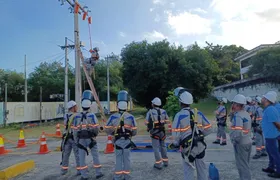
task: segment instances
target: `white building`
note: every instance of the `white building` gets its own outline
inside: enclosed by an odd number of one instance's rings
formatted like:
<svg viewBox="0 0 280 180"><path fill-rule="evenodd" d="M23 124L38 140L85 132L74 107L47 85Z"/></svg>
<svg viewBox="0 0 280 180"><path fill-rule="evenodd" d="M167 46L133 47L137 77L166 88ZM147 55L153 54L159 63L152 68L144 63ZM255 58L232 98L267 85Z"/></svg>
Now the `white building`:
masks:
<svg viewBox="0 0 280 180"><path fill-rule="evenodd" d="M274 44L264 44L260 45L245 53L241 55L234 59L234 61L239 61L240 69L240 73L241 79L244 79L244 75L247 73L249 69L252 65L252 60L254 60L254 56L260 51L268 48L279 47L280 47L280 41L279 41Z"/></svg>

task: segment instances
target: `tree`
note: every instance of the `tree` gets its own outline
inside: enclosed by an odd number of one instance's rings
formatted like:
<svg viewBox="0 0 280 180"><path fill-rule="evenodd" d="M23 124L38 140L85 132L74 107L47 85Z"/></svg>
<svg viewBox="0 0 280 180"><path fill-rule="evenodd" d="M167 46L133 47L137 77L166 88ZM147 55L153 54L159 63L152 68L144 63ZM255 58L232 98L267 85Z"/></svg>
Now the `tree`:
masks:
<svg viewBox="0 0 280 180"><path fill-rule="evenodd" d="M167 111L168 116L172 119L173 119L176 114L176 113L180 111L180 107L178 99L173 93L173 89L172 91L169 91L168 94L169 94L167 98L166 99L166 103L163 108Z"/></svg>
<svg viewBox="0 0 280 180"><path fill-rule="evenodd" d="M198 47L196 44L186 50L181 46L177 47L164 40L150 44L146 41L138 42L133 42L127 45L122 49L121 56L123 63L123 76L124 84L136 100L142 105L150 104L151 99L158 97L162 99L163 103L165 102L169 90L178 86L182 86L191 90L196 100L200 98L206 97L211 90L212 86L211 86L213 77L217 70L217 66L207 51Z"/></svg>
<svg viewBox="0 0 280 180"><path fill-rule="evenodd" d="M250 77L257 75L261 77L265 77L268 78L273 79L274 82L280 82L280 73L279 75L280 69L280 60L279 62L280 56L280 48L278 47L276 48L272 48L261 51L255 56L254 57L252 62L251 60L252 65L253 66L249 69L248 74Z"/></svg>
<svg viewBox="0 0 280 180"><path fill-rule="evenodd" d="M40 98L40 87L42 87L42 100L45 101L54 101L50 99L50 95L53 94L64 94L64 68L60 62L54 62L50 63L44 62L37 67L35 69L29 76L28 82L29 88L29 101L34 101L38 102ZM74 97L74 92L75 94L74 87L75 80L74 77L74 70L70 68L69 71L68 76L69 82L68 80L68 85L71 92L72 97Z"/></svg>
<svg viewBox="0 0 280 180"><path fill-rule="evenodd" d="M218 86L224 84L231 83L231 82L239 80L240 75L239 66L238 62L235 62L234 59L235 58L240 55L248 51L242 47L241 46L237 47L236 45L231 45L227 46L215 45L215 46L211 43L206 42L207 46L207 47L204 48L211 54L213 60L214 58L219 67L219 71L217 75L214 79L213 84L214 86Z"/></svg>
<svg viewBox="0 0 280 180"><path fill-rule="evenodd" d="M117 96L117 94L120 90L124 89L123 85L122 74L122 63L117 60L113 59L109 61L110 81L110 99L112 100L116 100ZM93 79L93 82L95 86L96 90L99 95L100 100L107 100L107 61L103 60L101 60L94 66L95 70L95 79ZM86 88L88 89L90 88L88 84L86 82Z"/></svg>
<svg viewBox="0 0 280 180"><path fill-rule="evenodd" d="M15 71L10 71L0 70L0 86L1 90L0 101L4 101L5 95L5 83L7 83L7 95L8 99L7 100L11 102L20 102L24 101L24 77L23 73L18 73Z"/></svg>

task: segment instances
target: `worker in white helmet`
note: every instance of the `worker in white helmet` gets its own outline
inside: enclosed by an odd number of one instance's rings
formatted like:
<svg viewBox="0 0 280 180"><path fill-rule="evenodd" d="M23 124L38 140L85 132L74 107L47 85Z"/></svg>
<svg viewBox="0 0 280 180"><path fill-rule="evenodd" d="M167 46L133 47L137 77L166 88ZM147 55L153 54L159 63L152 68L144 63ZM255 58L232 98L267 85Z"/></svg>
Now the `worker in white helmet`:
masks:
<svg viewBox="0 0 280 180"><path fill-rule="evenodd" d="M214 144L227 145L226 136L226 124L227 114L227 110L224 104L228 103L226 98L221 98L218 103L219 105L216 111L215 111L217 123L217 136L216 141L213 142Z"/></svg>
<svg viewBox="0 0 280 180"><path fill-rule="evenodd" d="M157 97L151 101L152 105L152 109L147 112L146 117L145 123L147 126L147 130L150 134L150 135L152 142L153 152L154 150L155 161L154 168L161 170L163 164L166 168L168 165L167 149L166 146L165 141L166 137L165 128L165 123L169 121L168 115L167 115L166 111L160 108L161 104L162 106L161 100Z"/></svg>
<svg viewBox="0 0 280 180"><path fill-rule="evenodd" d="M197 180L204 180L208 179L207 168L204 161L205 152L206 148L206 144L203 138L211 133L211 125L209 121L201 112L191 109L190 105L193 104L193 96L187 91L184 88L180 87L175 89L174 93L178 98L182 109L175 115L174 120L172 125L172 129L174 140L168 147L172 149L173 148L177 148L180 146L183 148L181 153L183 162L184 176L184 180L194 180L194 170L196 166L197 174Z"/></svg>
<svg viewBox="0 0 280 180"><path fill-rule="evenodd" d="M261 101L262 98L258 96L254 99L256 100L255 109L255 113L254 111L252 122L252 126L254 131L255 137L256 153L253 157L253 159L258 159L262 157L260 156L267 156L265 149L264 139L261 126L263 113L263 109L260 107Z"/></svg>
<svg viewBox="0 0 280 180"><path fill-rule="evenodd" d="M89 154L88 149L90 149L90 152L92 156L93 163L93 167L95 170L95 175L97 180L105 175L101 172L101 164L100 164L98 148L96 138L99 132L99 127L98 120L95 114L90 112L90 108L93 100L94 100L92 93L90 90L85 90L83 93L82 100L81 104L83 111L79 113L74 117L72 127L75 141L77 144L78 149L79 147L79 154L80 166L81 178L82 180L86 180L89 178L88 171L88 167L86 164L86 155L88 155Z"/></svg>
<svg viewBox="0 0 280 180"><path fill-rule="evenodd" d="M234 114L233 115L231 121L231 127L230 138L234 148L235 158L240 180L251 180L251 174L249 166L249 162L251 153L252 145L252 141L250 137L251 129L251 118L249 114L249 113L244 110L244 105L246 105L246 99L244 95L238 94L233 98L232 103L232 110Z"/></svg>
<svg viewBox="0 0 280 180"><path fill-rule="evenodd" d="M251 97L246 97L246 105L244 106L244 110L248 112L251 117L251 119L254 111L253 101Z"/></svg>
<svg viewBox="0 0 280 180"><path fill-rule="evenodd" d="M274 104L274 106L278 111L280 115L280 103L276 101ZM274 91L270 91L267 93L271 93L275 95L277 100L277 93ZM280 153L280 136L278 139L278 143L279 145L278 144L279 151Z"/></svg>
<svg viewBox="0 0 280 180"><path fill-rule="evenodd" d="M68 126L69 122L71 125L73 121L73 117L76 115L77 111L77 105L75 101L72 100L67 103L68 113L66 114L65 115L64 119L65 131L64 131L61 145L62 155L61 170L61 175L65 175L68 172L69 158L71 154L72 148L75 158L76 162L77 174L75 175L79 175L81 174L79 170L80 166L79 159L78 148L75 142L74 141L73 132L71 128L71 127Z"/></svg>
<svg viewBox="0 0 280 180"><path fill-rule="evenodd" d="M125 179L126 180L131 179L130 173L131 169L130 150L133 144L131 140L133 136L137 135L137 124L135 119L133 115L127 112L128 100L128 92L123 90L118 93L117 100L117 104L118 112L111 115L106 124L105 129L107 135L114 135L114 140L116 161L115 166L115 171L113 179L116 180L121 180Z"/></svg>
<svg viewBox="0 0 280 180"><path fill-rule="evenodd" d="M267 176L280 179L280 153L278 150L278 140L280 137L280 115L278 111L274 106L274 102L275 103L277 98L277 94L275 93L270 93L272 92L264 94L262 100L262 104L264 107L263 117L262 122L262 126L263 134L265 138L266 149L269 157L269 164L267 168L261 170L270 174Z"/></svg>

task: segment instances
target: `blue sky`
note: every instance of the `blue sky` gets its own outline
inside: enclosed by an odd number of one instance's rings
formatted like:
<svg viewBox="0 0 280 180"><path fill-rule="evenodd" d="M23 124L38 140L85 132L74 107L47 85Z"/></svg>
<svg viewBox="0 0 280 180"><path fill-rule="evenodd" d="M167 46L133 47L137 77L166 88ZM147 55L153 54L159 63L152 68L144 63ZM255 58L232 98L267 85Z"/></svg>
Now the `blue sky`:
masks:
<svg viewBox="0 0 280 180"><path fill-rule="evenodd" d="M260 44L269 43L274 43L280 39L280 16L280 10L273 7L280 7L280 0L266 0L268 1L257 0L166 0L79 0L80 4L88 6L91 11L92 20L91 31L93 46L98 46L102 57L112 52L119 54L121 49L124 45L133 41L140 41L146 39L150 42L166 39L173 43L188 46L196 41L199 45L204 46L206 41L225 45L228 44L234 44L241 45L248 49L254 48ZM68 9L69 5L66 3L62 7L57 0L0 0L0 37L1 43L0 54L1 68L23 72L24 54L27 54L27 69L29 73L44 60L51 62L57 60L63 60L64 52L57 45L63 45L65 36L74 41L73 24L73 16ZM88 50L90 47L87 21L82 21L82 17L79 17L80 36L80 40L84 42ZM70 64L74 65L74 52L69 54ZM84 55L88 56L88 52L84 51Z"/></svg>

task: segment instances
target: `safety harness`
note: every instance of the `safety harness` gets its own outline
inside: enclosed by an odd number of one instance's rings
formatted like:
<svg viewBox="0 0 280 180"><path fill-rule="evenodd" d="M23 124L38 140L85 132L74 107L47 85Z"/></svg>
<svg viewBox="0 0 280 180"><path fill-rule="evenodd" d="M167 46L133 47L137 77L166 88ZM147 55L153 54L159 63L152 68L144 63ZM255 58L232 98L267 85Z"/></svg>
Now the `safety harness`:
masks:
<svg viewBox="0 0 280 180"><path fill-rule="evenodd" d="M79 127L79 130L77 134L77 147L86 151L87 155L89 154L87 148L81 144L79 143L80 139L90 139L91 141L91 143L89 145L90 150L92 148L97 144L96 140L95 140L92 138L97 136L96 135L89 127L89 124L87 120L87 114L88 112L83 113L82 111L81 115L82 115L80 123L78 129ZM82 127L85 126L87 127Z"/></svg>
<svg viewBox="0 0 280 180"><path fill-rule="evenodd" d="M216 125L220 126L218 125L225 126L226 126L226 122L227 118L228 114L227 116L228 112L227 114L227 109L225 106L225 110L226 112L225 116L221 117L222 118L217 118L218 124ZM221 123L218 121L223 120L223 122Z"/></svg>
<svg viewBox="0 0 280 180"><path fill-rule="evenodd" d="M148 127L149 131L152 130L154 131L152 132L150 136L154 139L160 140L162 141L166 139L165 128L164 123L161 122L161 113L160 109L155 109L157 112L157 123L154 119L153 115L151 111L149 111L150 116L149 121ZM160 133L163 132L164 136L161 138L160 139L159 133Z"/></svg>
<svg viewBox="0 0 280 180"><path fill-rule="evenodd" d="M124 138L126 141L127 139L131 140L132 132L132 131L125 128L124 123L124 115L127 113L125 112L120 112L120 116L121 114L119 125L116 129L115 134L114 132L115 141L119 140L120 138ZM123 148L119 146L115 145L116 147L116 149L127 149L131 147L131 143L130 143L124 148Z"/></svg>
<svg viewBox="0 0 280 180"><path fill-rule="evenodd" d="M183 159L185 159L185 156L188 157L189 162L193 163L195 159L202 159L205 155L205 151L207 147L206 143L204 141L204 137L203 133L199 130L197 128L195 124L194 118L194 114L191 110L187 109L189 111L190 115L190 123L192 131L192 134L191 134L181 141L179 145L182 146L183 149L188 149L188 151L184 153L182 151L181 154ZM195 146L198 146L198 142L202 143L202 144L204 147L203 151L197 155L195 157L190 154L192 153L190 153Z"/></svg>

